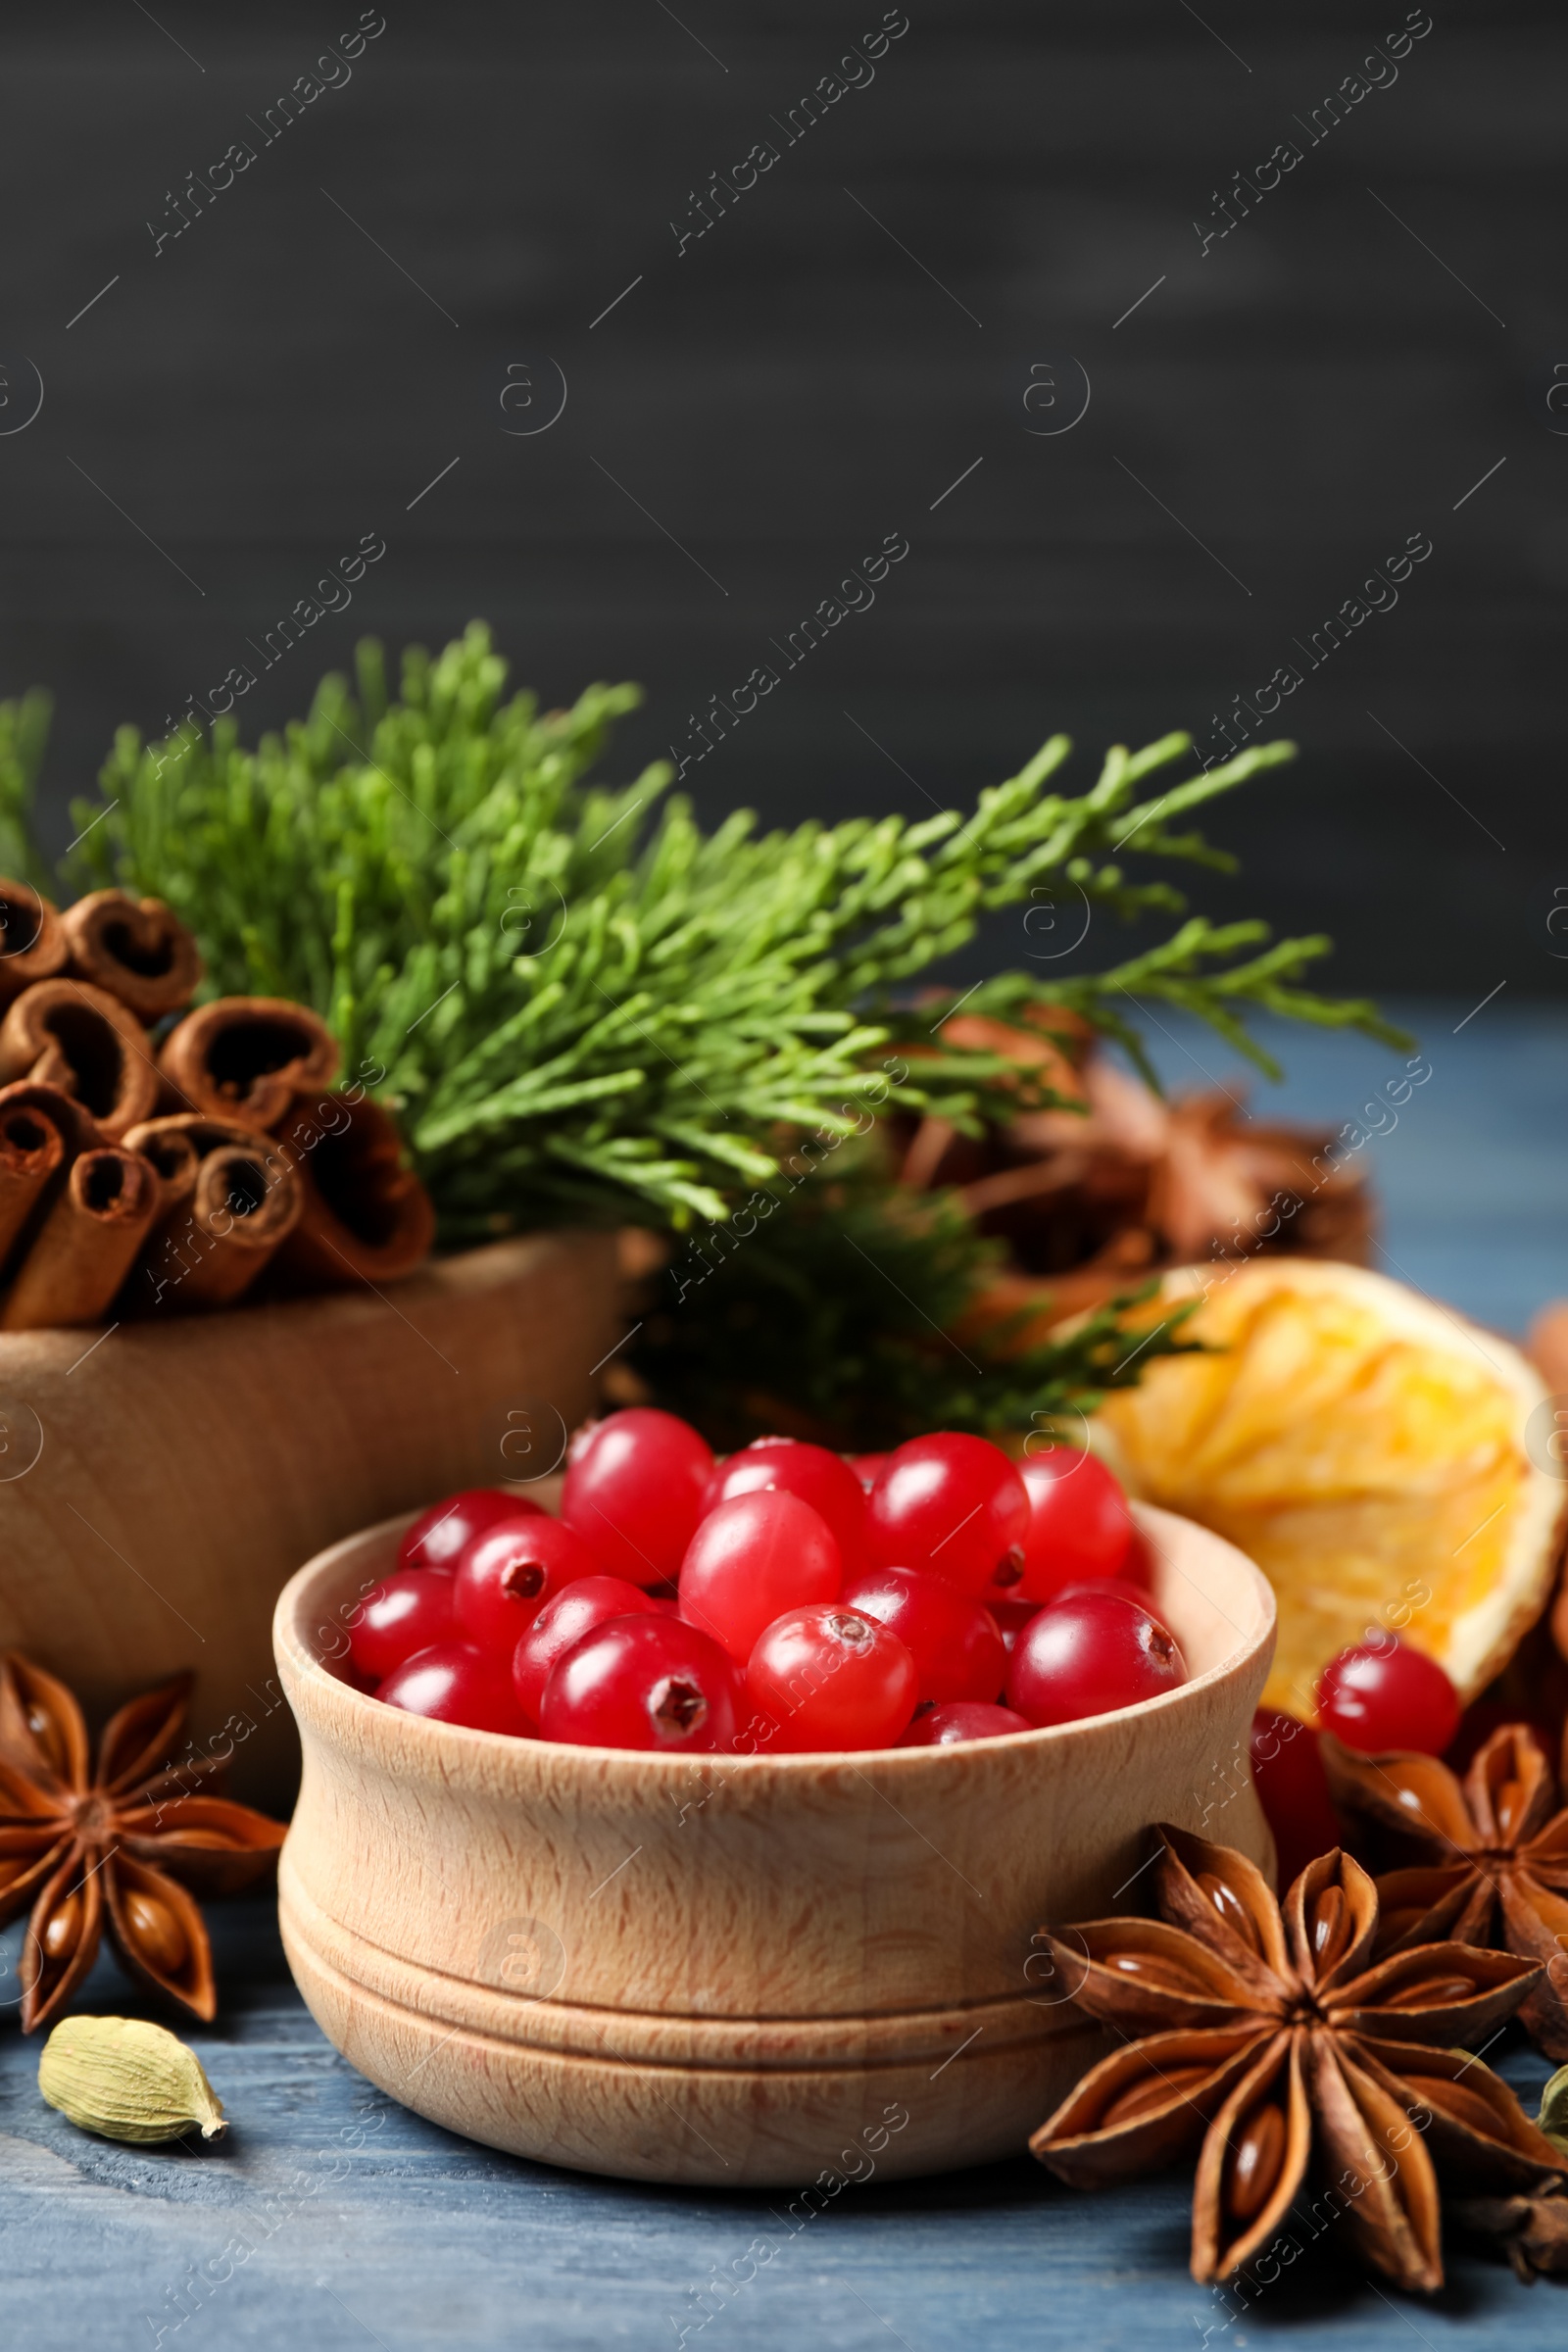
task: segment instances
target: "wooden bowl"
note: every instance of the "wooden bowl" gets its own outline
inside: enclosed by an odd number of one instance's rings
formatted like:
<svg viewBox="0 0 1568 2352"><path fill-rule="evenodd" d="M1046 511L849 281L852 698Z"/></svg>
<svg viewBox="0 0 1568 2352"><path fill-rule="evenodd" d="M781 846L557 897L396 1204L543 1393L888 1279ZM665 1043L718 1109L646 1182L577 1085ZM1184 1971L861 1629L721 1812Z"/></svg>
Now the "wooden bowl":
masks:
<svg viewBox="0 0 1568 2352"><path fill-rule="evenodd" d="M299 1560L367 1522L466 1485L527 1478L556 1466L569 1426L591 1406L591 1371L620 1331L614 1236L565 1232L513 1240L441 1260L395 1285L110 1330L51 1329L0 1336L0 1648L16 1648L72 1685L94 1717L185 1666L198 1670L187 1729L197 1753L233 1753L233 1793L286 1810L297 1773L296 1735L270 1667L270 1626L276 1595Z"/></svg>
<svg viewBox="0 0 1568 2352"><path fill-rule="evenodd" d="M279 1598L273 1632L279 1675L302 1731L306 1771L278 1883L284 1946L304 1997L332 2043L388 2094L454 2131L522 2156L626 2178L731 2187L945 2170L1012 2154L1105 2045L1046 1972L1035 1930L1138 1907L1151 1821L1170 1818L1272 1864L1272 1845L1250 1779L1248 1731L1274 1648L1274 1597L1258 1570L1220 1539L1162 1510L1138 1510L1156 1556L1156 1595L1193 1672L1185 1688L1117 1714L963 1746L776 1758L660 1756L511 1739L399 1714L337 1680L326 1668L357 1596L391 1565L403 1520L342 1542L300 1571Z"/></svg>

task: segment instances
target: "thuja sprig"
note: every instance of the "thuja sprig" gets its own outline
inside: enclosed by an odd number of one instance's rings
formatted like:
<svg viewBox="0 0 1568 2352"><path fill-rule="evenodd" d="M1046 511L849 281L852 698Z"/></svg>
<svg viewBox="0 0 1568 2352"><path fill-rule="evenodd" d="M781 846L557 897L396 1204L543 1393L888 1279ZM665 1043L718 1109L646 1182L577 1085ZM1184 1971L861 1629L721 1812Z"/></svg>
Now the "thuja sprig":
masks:
<svg viewBox="0 0 1568 2352"><path fill-rule="evenodd" d="M760 833L745 810L705 834L661 761L618 788L588 780L637 689L593 685L569 710L540 711L531 694L506 695L507 670L479 624L436 658L407 653L398 696L389 697L377 647L361 646L356 685L324 679L307 717L246 751L230 718L149 746L124 728L103 772L104 800L75 805L72 879L165 897L201 937L212 989L297 997L330 1021L352 1069L378 1068L452 1244L554 1218L724 1219L736 1193L775 1172L780 1134L848 1134L861 1122L885 1046L918 1041L901 1100L970 1127L987 1112L1052 1097L1001 1055L944 1049L906 1004L911 984L974 936L984 914L1060 887L1121 918L1187 909L1170 881L1129 879L1120 860L1131 854L1224 869L1233 861L1186 825L1191 811L1292 756L1281 743L1152 791L1191 748L1184 734L1108 756L1093 788L1076 798L1050 788L1070 748L1054 736L1017 775L982 793L973 810ZM987 984L971 1001L988 1009L1075 1010L1139 1053L1139 998L1188 1010L1271 1068L1247 1023L1259 1010L1392 1036L1369 1005L1321 998L1298 984L1327 943L1308 938L1262 949L1265 928L1190 917L1167 942L1104 973L1043 983L1016 973ZM28 721L0 736L0 824L26 831Z"/></svg>
<svg viewBox="0 0 1568 2352"><path fill-rule="evenodd" d="M1137 1288L1043 1342L1020 1344L1021 1316L980 1329L963 1318L1004 1257L946 1195L907 1196L889 1185L879 1152L867 1144L824 1163L797 1187L775 1186L771 1215L755 1193L736 1230L721 1226L689 1242L654 1283L627 1358L659 1402L691 1418L723 1449L783 1427L853 1449L879 1450L932 1428L965 1430L1016 1443L1026 1433L1072 1442L1107 1392L1134 1385L1152 1360L1199 1347L1181 1331L1197 1300L1149 1314L1158 1283Z"/></svg>

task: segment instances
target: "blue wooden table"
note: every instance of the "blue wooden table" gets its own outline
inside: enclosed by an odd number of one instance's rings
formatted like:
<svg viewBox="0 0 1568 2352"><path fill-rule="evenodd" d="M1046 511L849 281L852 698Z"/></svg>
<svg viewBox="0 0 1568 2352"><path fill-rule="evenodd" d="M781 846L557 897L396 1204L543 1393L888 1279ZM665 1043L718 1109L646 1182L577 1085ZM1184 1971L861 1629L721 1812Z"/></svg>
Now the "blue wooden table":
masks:
<svg viewBox="0 0 1568 2352"><path fill-rule="evenodd" d="M607 2346L760 2352L1032 2352L1036 2346L1218 2348L1494 2347L1512 2352L1563 2342L1568 2307L1553 2283L1523 2288L1505 2267L1450 2246L1448 2288L1430 2301L1386 2291L1303 2223L1301 2258L1251 2300L1194 2286L1187 2274L1188 2180L1174 2175L1091 2198L1064 2190L1027 2159L916 2183L864 2180L793 2231L781 2196L653 2190L519 2163L456 2138L386 2100L330 2050L292 1990L269 1902L245 1899L211 1910L224 2007L216 2029L190 2034L234 2123L220 2148L130 2151L78 2132L37 2098L36 2046L0 2023L0 2331L24 2352L103 2346L407 2348L448 2343L532 2352L595 2352ZM1568 1293L1568 1015L1493 1005L1465 1023L1468 1005L1410 1007L1433 1070L1392 1130L1367 1146L1386 1209L1387 1267L1500 1328L1518 1328L1544 1296ZM1267 1104L1341 1125L1403 1063L1386 1049L1291 1033L1291 1083ZM1233 1062L1186 1031L1160 1045L1173 1083L1236 1082ZM1488 2054L1532 2105L1547 2067L1513 2034ZM107 1959L83 1990L81 2009L137 2013L137 1999ZM19 1930L4 1944L13 1972Z"/></svg>

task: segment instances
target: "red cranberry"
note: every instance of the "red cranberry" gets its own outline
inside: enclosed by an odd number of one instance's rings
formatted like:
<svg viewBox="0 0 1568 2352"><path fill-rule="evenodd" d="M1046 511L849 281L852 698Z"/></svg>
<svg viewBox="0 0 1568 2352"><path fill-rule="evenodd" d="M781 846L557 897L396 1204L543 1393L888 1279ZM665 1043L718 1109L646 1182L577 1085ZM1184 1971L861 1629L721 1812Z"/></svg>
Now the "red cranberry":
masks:
<svg viewBox="0 0 1568 2352"><path fill-rule="evenodd" d="M477 1537L462 1556L453 1584L453 1608L456 1627L463 1638L512 1656L521 1634L543 1606L574 1580L600 1574L598 1560L576 1530L562 1521L538 1513L497 1523Z"/></svg>
<svg viewBox="0 0 1568 2352"><path fill-rule="evenodd" d="M557 1662L580 1640L615 1618L659 1613L660 1603L645 1592L619 1579L593 1574L574 1581L542 1607L518 1640L512 1666L514 1687L519 1702L531 1720L538 1722L545 1686Z"/></svg>
<svg viewBox="0 0 1568 2352"><path fill-rule="evenodd" d="M841 1596L846 1605L890 1627L909 1651L916 1666L918 1699L940 1701L988 1701L996 1699L1005 1678L1006 1652L996 1621L985 1604L938 1577L901 1568L865 1569L846 1580Z"/></svg>
<svg viewBox="0 0 1568 2352"><path fill-rule="evenodd" d="M1005 1650L1010 1654L1022 1630L1038 1613L1043 1604L1030 1600L1009 1599L993 1586L987 1592L985 1602L1002 1635Z"/></svg>
<svg viewBox="0 0 1568 2352"><path fill-rule="evenodd" d="M384 1703L426 1718L491 1732L523 1736L529 1727L516 1700L505 1664L471 1644L445 1641L413 1654L382 1682L376 1694Z"/></svg>
<svg viewBox="0 0 1568 2352"><path fill-rule="evenodd" d="M598 1746L679 1752L713 1752L732 1748L740 1715L741 1682L727 1653L701 1629L651 1613L615 1619L585 1636L558 1660L545 1686L539 1720L546 1739Z"/></svg>
<svg viewBox="0 0 1568 2352"><path fill-rule="evenodd" d="M794 1495L816 1511L830 1529L845 1566L859 1560L863 1544L864 1496L854 1470L837 1454L817 1446L772 1437L761 1440L715 1467L705 1501L705 1517L724 1501L757 1491L780 1491Z"/></svg>
<svg viewBox="0 0 1568 2352"><path fill-rule="evenodd" d="M652 1585L676 1574L699 1518L713 1464L710 1448L694 1429L674 1416L655 1408L631 1407L584 1428L572 1439L563 1493L562 1517L576 1529L595 1553L603 1570L639 1585Z"/></svg>
<svg viewBox="0 0 1568 2352"><path fill-rule="evenodd" d="M903 1748L956 1743L990 1739L1033 1729L1027 1719L1005 1706L986 1703L956 1701L935 1706L921 1712L897 1743Z"/></svg>
<svg viewBox="0 0 1568 2352"><path fill-rule="evenodd" d="M1030 1515L1025 1539L1023 1570L1016 1589L1023 1597L1051 1599L1069 1583L1117 1574L1124 1563L1134 1531L1125 1494L1111 1473L1092 1452L1056 1445L1025 1458L1019 1470L1029 1495Z"/></svg>
<svg viewBox="0 0 1568 2352"><path fill-rule="evenodd" d="M1127 1551L1116 1573L1117 1580L1147 1592L1152 1589L1155 1555L1149 1539L1135 1521L1132 1526Z"/></svg>
<svg viewBox="0 0 1568 2352"><path fill-rule="evenodd" d="M710 1509L695 1533L682 1565L679 1586L680 1614L717 1640L743 1669L761 1631L788 1608L837 1596L841 1581L840 1551L831 1531L817 1511L793 1493L766 1490L741 1493Z"/></svg>
<svg viewBox="0 0 1568 2352"><path fill-rule="evenodd" d="M1452 1740L1460 1721L1460 1703L1449 1678L1435 1661L1388 1634L1341 1652L1324 1671L1315 1692L1319 1727L1358 1750L1406 1749L1440 1755Z"/></svg>
<svg viewBox="0 0 1568 2352"><path fill-rule="evenodd" d="M1308 1862L1341 1844L1341 1827L1330 1794L1316 1732L1292 1715L1262 1707L1254 1715L1250 1738L1250 1756L1254 1786L1276 1842L1279 1885L1282 1894Z"/></svg>
<svg viewBox="0 0 1568 2352"><path fill-rule="evenodd" d="M866 1545L872 1562L928 1571L980 1595L1001 1571L1021 1569L1023 1541L1029 1522L1029 1497L1017 1470L1001 1450L981 1438L943 1431L906 1443L890 1455L874 1485L866 1504Z"/></svg>
<svg viewBox="0 0 1568 2352"><path fill-rule="evenodd" d="M1082 1580L1075 1580L1062 1588L1056 1598L1061 1599L1085 1593L1103 1592L1114 1594L1147 1611L1161 1625L1165 1625L1165 1618L1148 1590L1125 1578L1118 1576Z"/></svg>
<svg viewBox="0 0 1568 2352"><path fill-rule="evenodd" d="M399 1569L371 1590L355 1612L349 1630L349 1657L358 1675L372 1683L389 1674L414 1653L452 1637L452 1577L422 1569Z"/></svg>
<svg viewBox="0 0 1568 2352"><path fill-rule="evenodd" d="M1186 1664L1174 1640L1149 1611L1114 1594L1085 1592L1044 1607L1019 1637L1011 1656L1005 1701L1037 1726L1065 1723L1127 1707L1180 1687L1187 1679Z"/></svg>
<svg viewBox="0 0 1568 2352"><path fill-rule="evenodd" d="M494 1489L474 1489L450 1495L421 1514L405 1533L399 1550L399 1567L455 1570L460 1554L479 1532L503 1517L537 1511L539 1505Z"/></svg>
<svg viewBox="0 0 1568 2352"><path fill-rule="evenodd" d="M754 1648L747 1670L747 1686L756 1708L779 1728L774 1747L790 1751L867 1749L893 1745L910 1720L917 1699L917 1677L913 1659L903 1642L881 1623L831 1601L787 1612L766 1629Z"/></svg>

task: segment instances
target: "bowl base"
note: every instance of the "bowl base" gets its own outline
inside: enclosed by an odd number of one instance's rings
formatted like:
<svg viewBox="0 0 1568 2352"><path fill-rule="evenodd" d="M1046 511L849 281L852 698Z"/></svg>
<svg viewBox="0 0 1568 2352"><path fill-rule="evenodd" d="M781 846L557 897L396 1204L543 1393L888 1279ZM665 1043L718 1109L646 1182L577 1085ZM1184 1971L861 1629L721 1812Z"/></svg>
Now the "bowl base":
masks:
<svg viewBox="0 0 1568 2352"><path fill-rule="evenodd" d="M640 2018L502 1993L405 1963L326 1920L284 1866L278 1910L287 1961L314 2018L344 2056L388 2095L440 2126L513 2154L572 2170L662 2183L738 2188L817 2185L827 2199L853 2181L944 2173L1021 2154L1030 2133L1108 2046L1102 2030L1063 2005L1009 1999L956 2011L827 2020ZM651 2036L690 2051L688 2063L612 2054ZM805 2054L826 2042L845 2052L843 2063L782 2063L793 2040ZM780 2053L775 2063L725 2064L726 2053L749 2045ZM552 2045L588 2032L612 2046L597 2053Z"/></svg>

